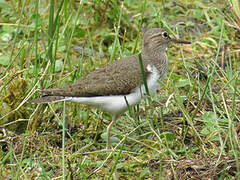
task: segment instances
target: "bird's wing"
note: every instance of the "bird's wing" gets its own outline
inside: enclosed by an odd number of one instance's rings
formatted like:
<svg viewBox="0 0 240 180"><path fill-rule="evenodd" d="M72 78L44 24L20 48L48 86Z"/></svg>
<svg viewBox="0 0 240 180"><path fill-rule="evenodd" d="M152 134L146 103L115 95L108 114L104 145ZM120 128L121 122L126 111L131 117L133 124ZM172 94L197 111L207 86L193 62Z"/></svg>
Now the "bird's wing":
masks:
<svg viewBox="0 0 240 180"><path fill-rule="evenodd" d="M85 77L73 84L64 87L51 89L42 90L43 96L61 96L68 97L66 96L81 97L105 96L110 95L120 95L118 94L124 95L128 94L135 88L139 85L142 79L142 75L137 54L126 58L122 58L121 60L117 60L91 73ZM146 74L148 72L145 70Z"/></svg>

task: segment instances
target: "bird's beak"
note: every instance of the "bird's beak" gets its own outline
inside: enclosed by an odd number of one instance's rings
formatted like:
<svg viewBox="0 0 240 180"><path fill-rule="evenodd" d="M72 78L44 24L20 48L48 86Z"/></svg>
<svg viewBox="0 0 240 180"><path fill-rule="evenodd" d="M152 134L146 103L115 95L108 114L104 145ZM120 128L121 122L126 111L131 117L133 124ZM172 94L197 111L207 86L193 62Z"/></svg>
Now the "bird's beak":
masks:
<svg viewBox="0 0 240 180"><path fill-rule="evenodd" d="M171 38L171 42L185 44L191 44L191 42L189 41L179 39Z"/></svg>

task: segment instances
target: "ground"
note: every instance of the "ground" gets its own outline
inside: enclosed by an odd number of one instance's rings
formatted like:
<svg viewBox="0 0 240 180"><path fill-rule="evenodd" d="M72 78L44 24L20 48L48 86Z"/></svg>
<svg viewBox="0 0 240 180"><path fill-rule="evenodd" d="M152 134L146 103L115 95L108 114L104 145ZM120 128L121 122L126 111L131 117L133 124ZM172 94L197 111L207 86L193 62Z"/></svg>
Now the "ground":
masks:
<svg viewBox="0 0 240 180"><path fill-rule="evenodd" d="M240 179L240 173L240 89L240 8L239 1L235 0L224 1L220 0L190 1L140 1L136 0L114 1L101 1L97 0L83 1L52 0L48 1L18 1L0 0L0 122L0 178L5 179L176 179ZM112 131L112 149L106 150L106 128L111 120L111 115L91 107L69 102L65 103L52 103L41 105L30 104L27 100L39 97L39 90L52 87L58 87L72 83L98 68L114 60L140 52L142 43L143 32L147 29L153 27L165 28L171 36L191 41L191 45L170 45L168 49L169 69L167 76L161 83L161 88L152 96L142 101L140 105L123 114L117 121ZM67 130L63 131L65 125Z"/></svg>

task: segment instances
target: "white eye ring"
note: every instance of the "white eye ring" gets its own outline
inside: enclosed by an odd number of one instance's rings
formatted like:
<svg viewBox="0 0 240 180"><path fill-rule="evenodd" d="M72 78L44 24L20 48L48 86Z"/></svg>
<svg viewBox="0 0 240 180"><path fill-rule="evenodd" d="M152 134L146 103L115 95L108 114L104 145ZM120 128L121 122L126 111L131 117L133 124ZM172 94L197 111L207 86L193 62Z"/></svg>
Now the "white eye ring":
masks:
<svg viewBox="0 0 240 180"><path fill-rule="evenodd" d="M164 31L162 34L162 36L165 40L166 39L169 37L168 32Z"/></svg>

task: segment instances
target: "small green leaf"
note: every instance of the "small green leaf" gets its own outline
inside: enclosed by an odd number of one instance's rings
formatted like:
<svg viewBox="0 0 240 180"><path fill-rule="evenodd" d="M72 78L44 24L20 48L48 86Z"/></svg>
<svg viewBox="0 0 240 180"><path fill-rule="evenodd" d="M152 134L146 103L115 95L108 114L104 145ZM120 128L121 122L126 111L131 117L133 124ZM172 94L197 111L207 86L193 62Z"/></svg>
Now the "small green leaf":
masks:
<svg viewBox="0 0 240 180"><path fill-rule="evenodd" d="M16 30L14 27L10 26L3 26L2 29L3 32L12 33Z"/></svg>
<svg viewBox="0 0 240 180"><path fill-rule="evenodd" d="M116 137L112 136L111 138L110 136L110 143L111 145L115 145L120 142L120 139ZM107 142L107 132L105 132L101 134L101 138L106 142Z"/></svg>
<svg viewBox="0 0 240 180"><path fill-rule="evenodd" d="M88 120L88 113L85 111L80 111L80 116L81 120L86 121Z"/></svg>
<svg viewBox="0 0 240 180"><path fill-rule="evenodd" d="M86 33L86 31L82 28L76 27L74 34L75 34L75 37L80 38L84 37Z"/></svg>
<svg viewBox="0 0 240 180"><path fill-rule="evenodd" d="M186 26L190 27L194 27L195 25L195 23L191 21L187 21L186 24Z"/></svg>
<svg viewBox="0 0 240 180"><path fill-rule="evenodd" d="M216 129L212 126L205 126L201 131L202 134L207 135L214 131Z"/></svg>
<svg viewBox="0 0 240 180"><path fill-rule="evenodd" d="M115 145L120 142L120 139L116 137L110 137L110 143L113 145Z"/></svg>
<svg viewBox="0 0 240 180"><path fill-rule="evenodd" d="M202 119L208 122L212 122L216 120L217 120L217 116L214 112L210 111L208 111L204 113L202 117Z"/></svg>
<svg viewBox="0 0 240 180"><path fill-rule="evenodd" d="M63 61L61 60L56 60L55 68L55 72L57 72L61 71L63 65Z"/></svg>
<svg viewBox="0 0 240 180"><path fill-rule="evenodd" d="M175 86L178 87L184 87L188 85L190 85L190 83L188 79L179 79L176 84Z"/></svg>
<svg viewBox="0 0 240 180"><path fill-rule="evenodd" d="M32 23L30 24L34 26L36 25L36 20L39 21L37 22L39 27L42 23L42 19L40 15L40 14L37 13L36 15L35 13L30 17L32 18L30 18Z"/></svg>
<svg viewBox="0 0 240 180"><path fill-rule="evenodd" d="M159 136L163 139L164 139L169 143L171 143L174 139L174 134L170 132L165 132L163 133Z"/></svg>
<svg viewBox="0 0 240 180"><path fill-rule="evenodd" d="M203 11L201 10L194 10L193 13L194 18L200 21L202 19L203 15Z"/></svg>
<svg viewBox="0 0 240 180"><path fill-rule="evenodd" d="M220 120L217 115L217 114L211 111L209 111L205 112L202 116L202 119L204 123L204 125L201 131L201 135L202 134L210 137L207 138L211 138L210 139L215 141L219 141L219 138L213 134L212 133L216 132L214 131L219 131L217 124Z"/></svg>
<svg viewBox="0 0 240 180"><path fill-rule="evenodd" d="M97 161L96 164L98 166L100 166L105 162L101 160Z"/></svg>
<svg viewBox="0 0 240 180"><path fill-rule="evenodd" d="M171 78L174 80L178 80L182 78L182 76L178 74L174 73L171 73Z"/></svg>
<svg viewBox="0 0 240 180"><path fill-rule="evenodd" d="M0 65L7 66L9 64L10 56L5 55L1 55L3 56L0 56Z"/></svg>
<svg viewBox="0 0 240 180"><path fill-rule="evenodd" d="M2 40L6 42L9 42L12 38L12 33L4 32L5 33L1 33L1 35L0 35Z"/></svg>

